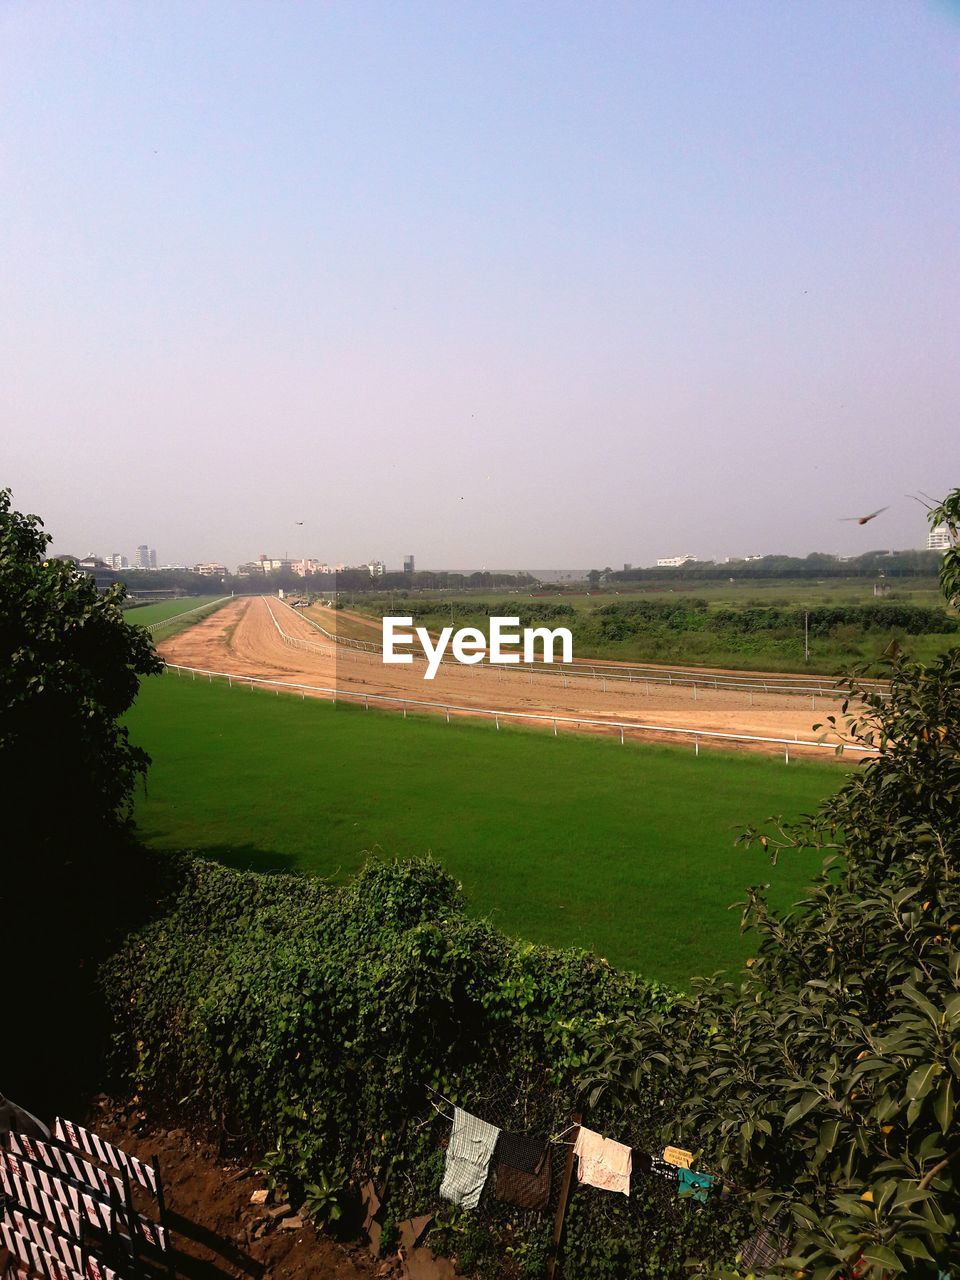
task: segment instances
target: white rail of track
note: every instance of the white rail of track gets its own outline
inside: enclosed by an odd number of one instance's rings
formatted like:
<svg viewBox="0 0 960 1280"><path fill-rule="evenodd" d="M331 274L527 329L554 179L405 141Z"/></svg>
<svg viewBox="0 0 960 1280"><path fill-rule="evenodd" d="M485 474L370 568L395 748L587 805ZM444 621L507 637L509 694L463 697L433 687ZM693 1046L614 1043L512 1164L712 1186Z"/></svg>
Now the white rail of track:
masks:
<svg viewBox="0 0 960 1280"><path fill-rule="evenodd" d="M825 682L814 684L789 683L790 677L773 680L710 673L698 674L677 669L637 667L625 668L600 664L514 664L484 662L483 666L501 669L509 673L526 673L543 677L558 676L638 684L660 684L693 689L695 697L698 690L801 695L839 700L847 696L846 692ZM313 627L334 644L372 654L382 654L382 647L371 642L338 636L285 601L278 601ZM273 597L264 597L280 633L292 642L307 646L310 642L287 636L276 621L271 605ZM880 683L867 681L864 686L883 695L886 689ZM454 660L443 658L442 665L451 665ZM425 657L414 653L415 660L426 661ZM809 677L799 676L797 680L809 681Z"/></svg>
<svg viewBox="0 0 960 1280"><path fill-rule="evenodd" d="M577 716L511 711L442 702L395 695L366 693L304 683L278 680L166 663L167 670L190 674L195 681L197 676L227 680L230 687L235 683L274 688L278 695L281 689L297 692L326 695L335 703L340 699L362 703L367 710L371 704L392 704L401 708L406 719L407 709L445 712L447 724L451 713L493 719L499 731L501 721L530 721L551 725L556 737L559 725L610 730L619 733L621 744L625 742L626 733L649 733L692 738L698 755L701 740L750 743L783 746L785 763L790 763L790 747L836 752L845 750L844 744L815 740L757 735L724 731ZM850 747L856 755L877 754L878 748Z"/></svg>
<svg viewBox="0 0 960 1280"><path fill-rule="evenodd" d="M151 633L161 628L172 624L193 614L206 610L211 610L234 597L224 596L191 609L181 612L149 625L143 629Z"/></svg>

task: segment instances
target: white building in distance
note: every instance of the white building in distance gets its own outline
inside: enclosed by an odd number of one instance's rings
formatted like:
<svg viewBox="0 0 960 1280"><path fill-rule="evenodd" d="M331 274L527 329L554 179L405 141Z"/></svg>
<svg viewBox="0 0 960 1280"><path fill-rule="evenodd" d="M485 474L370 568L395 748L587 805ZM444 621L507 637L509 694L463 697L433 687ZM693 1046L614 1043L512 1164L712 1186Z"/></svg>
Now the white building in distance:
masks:
<svg viewBox="0 0 960 1280"><path fill-rule="evenodd" d="M943 552L949 550L951 545L948 527L944 522L930 530L927 541L927 549Z"/></svg>
<svg viewBox="0 0 960 1280"><path fill-rule="evenodd" d="M656 563L658 567L679 567L689 562L696 561L697 557L691 554L686 554L680 556L658 559Z"/></svg>

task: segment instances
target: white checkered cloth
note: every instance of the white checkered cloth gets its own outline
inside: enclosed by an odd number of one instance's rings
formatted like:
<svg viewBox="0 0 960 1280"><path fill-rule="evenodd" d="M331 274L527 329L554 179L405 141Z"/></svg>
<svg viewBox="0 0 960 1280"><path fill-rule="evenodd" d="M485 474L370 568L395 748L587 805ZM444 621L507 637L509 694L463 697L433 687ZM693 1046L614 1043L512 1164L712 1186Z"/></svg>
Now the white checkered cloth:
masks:
<svg viewBox="0 0 960 1280"><path fill-rule="evenodd" d="M441 1197L467 1209L476 1209L488 1175L489 1166L500 1131L496 1126L487 1123L459 1108L455 1108L452 1133L447 1150L445 1171L440 1190Z"/></svg>

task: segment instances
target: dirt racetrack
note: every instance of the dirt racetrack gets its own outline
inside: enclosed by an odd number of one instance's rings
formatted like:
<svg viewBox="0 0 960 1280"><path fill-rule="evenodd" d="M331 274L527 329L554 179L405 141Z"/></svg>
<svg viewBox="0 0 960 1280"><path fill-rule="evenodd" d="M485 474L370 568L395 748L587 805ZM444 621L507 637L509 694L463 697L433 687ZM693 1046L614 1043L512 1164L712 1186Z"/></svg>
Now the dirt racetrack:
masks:
<svg viewBox="0 0 960 1280"><path fill-rule="evenodd" d="M166 662L216 673L316 686L318 690L295 689L306 696L343 697L377 706L376 697L397 699L379 704L387 709L431 710L415 704L425 702L450 704L450 711L434 708L440 715L469 715L471 707L497 713L532 713L548 731L562 728L621 733L619 728L576 723L577 719L625 722L628 734L691 743L694 731L791 739L790 749L832 760L830 751L793 745L794 740L817 740L811 726L839 708L831 699L785 693L671 686L638 680L632 682L563 677L548 670L532 674L482 666L443 665L432 682L424 679L422 661L409 666L385 666L379 654L368 654L327 640L306 618L274 598L248 597L234 601L158 647ZM784 745L704 738L701 742L784 753ZM644 725L687 730L690 734L657 733ZM323 621L330 630L332 614ZM529 726L539 721L519 720Z"/></svg>

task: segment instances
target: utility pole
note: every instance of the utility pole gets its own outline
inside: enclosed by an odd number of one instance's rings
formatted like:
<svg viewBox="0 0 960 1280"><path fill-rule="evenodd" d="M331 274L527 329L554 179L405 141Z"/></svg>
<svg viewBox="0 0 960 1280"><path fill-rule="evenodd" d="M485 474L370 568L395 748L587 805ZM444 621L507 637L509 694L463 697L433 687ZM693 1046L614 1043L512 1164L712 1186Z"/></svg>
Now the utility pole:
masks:
<svg viewBox="0 0 960 1280"><path fill-rule="evenodd" d="M805 610L804 631L804 658L805 662L809 662L809 612Z"/></svg>

